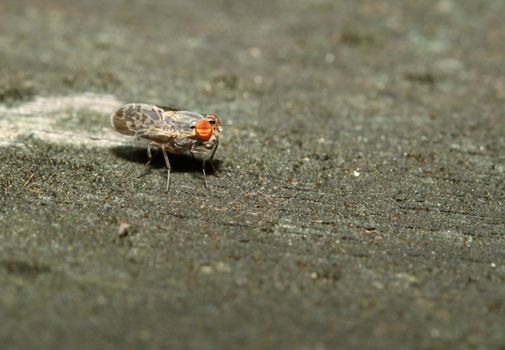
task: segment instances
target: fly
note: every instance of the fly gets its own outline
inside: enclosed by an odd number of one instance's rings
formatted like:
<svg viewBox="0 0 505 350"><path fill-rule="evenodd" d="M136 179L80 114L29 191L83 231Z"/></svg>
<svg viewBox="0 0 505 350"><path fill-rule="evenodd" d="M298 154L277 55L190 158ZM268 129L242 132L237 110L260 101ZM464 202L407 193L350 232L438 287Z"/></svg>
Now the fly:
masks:
<svg viewBox="0 0 505 350"><path fill-rule="evenodd" d="M212 161L219 144L219 139L222 128L220 120L216 115L179 110L172 107L132 103L123 106L111 115L111 124L114 129L122 134L144 138L148 141L147 148L148 160L141 175L145 173L152 160L151 146L156 146L162 151L167 168L166 192L170 188L170 172L171 168L167 153L191 155L195 159L202 160L202 169L205 187L208 188L205 167L207 161L214 167Z"/></svg>

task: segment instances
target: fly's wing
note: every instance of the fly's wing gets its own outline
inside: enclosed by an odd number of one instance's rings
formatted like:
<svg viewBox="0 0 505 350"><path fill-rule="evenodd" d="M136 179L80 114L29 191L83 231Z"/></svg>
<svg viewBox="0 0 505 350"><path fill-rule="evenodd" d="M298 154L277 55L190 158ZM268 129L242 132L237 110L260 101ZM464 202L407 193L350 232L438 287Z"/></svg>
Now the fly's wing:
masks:
<svg viewBox="0 0 505 350"><path fill-rule="evenodd" d="M204 114L194 112L178 110L173 112L167 112L166 115L170 117L171 121L176 129L184 133L192 132L196 125L199 120L203 118L206 115Z"/></svg>
<svg viewBox="0 0 505 350"><path fill-rule="evenodd" d="M153 105L141 104L132 104L125 105L115 112L111 117L111 124L114 129L120 133L127 135L136 136L159 142L167 142L173 139L176 129L174 124L171 119L167 116L162 108Z"/></svg>

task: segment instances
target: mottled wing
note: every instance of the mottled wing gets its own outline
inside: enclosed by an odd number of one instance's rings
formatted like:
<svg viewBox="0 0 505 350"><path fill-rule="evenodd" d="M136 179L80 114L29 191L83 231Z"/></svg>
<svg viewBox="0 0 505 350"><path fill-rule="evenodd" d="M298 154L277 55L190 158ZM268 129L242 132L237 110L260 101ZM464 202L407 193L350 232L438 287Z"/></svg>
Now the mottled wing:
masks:
<svg viewBox="0 0 505 350"><path fill-rule="evenodd" d="M196 112L177 110L179 111L169 112L165 113L170 119L176 129L182 132L191 132L194 128L197 122L205 116L205 114L197 113Z"/></svg>
<svg viewBox="0 0 505 350"><path fill-rule="evenodd" d="M122 134L141 137L158 142L166 142L172 139L176 130L174 125L166 115L162 108L152 105L132 103L125 105L115 112L111 117L111 124L114 129Z"/></svg>

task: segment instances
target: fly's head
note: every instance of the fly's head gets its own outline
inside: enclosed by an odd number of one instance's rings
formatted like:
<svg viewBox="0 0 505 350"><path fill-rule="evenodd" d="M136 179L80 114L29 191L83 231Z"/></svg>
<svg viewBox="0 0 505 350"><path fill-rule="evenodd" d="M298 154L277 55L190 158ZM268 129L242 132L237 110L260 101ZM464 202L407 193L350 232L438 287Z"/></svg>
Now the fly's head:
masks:
<svg viewBox="0 0 505 350"><path fill-rule="evenodd" d="M218 146L220 134L222 130L221 123L217 115L213 114L206 114L205 116L197 121L192 128L194 128L194 135L195 143L191 149L196 153L202 158L207 158L211 156L214 152L217 146Z"/></svg>
<svg viewBox="0 0 505 350"><path fill-rule="evenodd" d="M191 127L194 128L194 138L200 143L204 144L209 142L213 143L218 141L222 129L221 127L221 123L217 115L211 114L206 114L204 117L195 122L194 126Z"/></svg>

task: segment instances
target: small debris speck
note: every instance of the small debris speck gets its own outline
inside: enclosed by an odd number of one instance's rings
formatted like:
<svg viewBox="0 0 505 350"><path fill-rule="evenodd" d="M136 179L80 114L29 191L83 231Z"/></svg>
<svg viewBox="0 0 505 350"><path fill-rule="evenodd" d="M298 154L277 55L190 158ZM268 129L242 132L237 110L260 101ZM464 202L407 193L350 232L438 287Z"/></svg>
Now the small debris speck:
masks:
<svg viewBox="0 0 505 350"><path fill-rule="evenodd" d="M129 232L129 227L131 226L127 223L125 222L121 222L123 223L120 223L117 234L119 238L122 238L127 236Z"/></svg>
<svg viewBox="0 0 505 350"><path fill-rule="evenodd" d="M213 269L212 267L208 265L205 265L200 267L200 272L204 274L211 274L213 273Z"/></svg>

